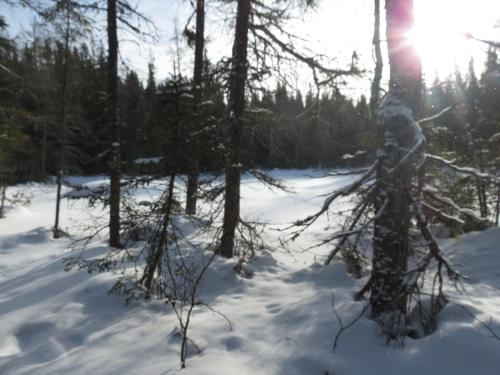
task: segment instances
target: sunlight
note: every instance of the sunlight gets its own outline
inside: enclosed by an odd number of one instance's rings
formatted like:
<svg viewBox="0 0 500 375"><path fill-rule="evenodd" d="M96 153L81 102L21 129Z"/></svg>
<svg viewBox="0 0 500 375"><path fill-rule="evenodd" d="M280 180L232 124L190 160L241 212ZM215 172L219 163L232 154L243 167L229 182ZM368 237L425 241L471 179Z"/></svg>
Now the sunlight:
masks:
<svg viewBox="0 0 500 375"><path fill-rule="evenodd" d="M482 32L482 18L470 15L471 9L462 2L444 0L439 2L433 1L415 1L415 26L410 37L422 59L424 70L427 74L442 76L452 74L456 66L462 67L466 65L472 54L472 46L470 41L463 35L467 33Z"/></svg>
<svg viewBox="0 0 500 375"><path fill-rule="evenodd" d="M415 46L421 58L426 71L432 71L433 73L444 74L451 73L456 65L461 65L458 61L462 59L462 53L464 46L468 41L458 33L455 34L445 30L439 30L428 27L424 28L416 27L410 35L410 39Z"/></svg>

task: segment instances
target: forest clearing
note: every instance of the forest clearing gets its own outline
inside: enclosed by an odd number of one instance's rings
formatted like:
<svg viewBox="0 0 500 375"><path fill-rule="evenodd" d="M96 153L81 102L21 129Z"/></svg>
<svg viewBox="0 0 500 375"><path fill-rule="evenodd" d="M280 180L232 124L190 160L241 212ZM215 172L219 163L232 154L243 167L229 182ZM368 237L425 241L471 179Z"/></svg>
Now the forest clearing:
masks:
<svg viewBox="0 0 500 375"><path fill-rule="evenodd" d="M122 374L403 375L431 374L499 375L500 361L500 2L485 0L334 0L0 0L0 375Z"/></svg>

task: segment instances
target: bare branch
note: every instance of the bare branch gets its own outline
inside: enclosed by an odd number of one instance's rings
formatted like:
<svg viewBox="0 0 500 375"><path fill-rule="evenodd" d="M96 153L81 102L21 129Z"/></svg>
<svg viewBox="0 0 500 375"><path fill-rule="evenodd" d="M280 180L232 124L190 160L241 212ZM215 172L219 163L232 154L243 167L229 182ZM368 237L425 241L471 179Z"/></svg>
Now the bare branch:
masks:
<svg viewBox="0 0 500 375"><path fill-rule="evenodd" d="M417 124L421 125L426 123L431 122L441 117L445 114L454 109L456 105L452 105L445 108L438 113L434 115L427 117L417 121Z"/></svg>
<svg viewBox="0 0 500 375"><path fill-rule="evenodd" d="M430 154L424 155L430 160L437 162L457 172L473 176L479 179L494 183L499 183L500 179L493 175L486 173L480 171L474 168L468 167L461 167L457 165L452 161L450 161L438 156Z"/></svg>

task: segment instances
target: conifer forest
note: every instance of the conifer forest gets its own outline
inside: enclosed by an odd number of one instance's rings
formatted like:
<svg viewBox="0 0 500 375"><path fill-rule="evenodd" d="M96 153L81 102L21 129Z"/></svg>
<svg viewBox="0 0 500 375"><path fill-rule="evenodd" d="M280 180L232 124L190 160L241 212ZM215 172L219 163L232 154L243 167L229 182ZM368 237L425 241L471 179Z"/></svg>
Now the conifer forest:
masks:
<svg viewBox="0 0 500 375"><path fill-rule="evenodd" d="M124 374L249 375L498 375L500 369L500 3L489 0L0 0L0 375L120 375Z"/></svg>

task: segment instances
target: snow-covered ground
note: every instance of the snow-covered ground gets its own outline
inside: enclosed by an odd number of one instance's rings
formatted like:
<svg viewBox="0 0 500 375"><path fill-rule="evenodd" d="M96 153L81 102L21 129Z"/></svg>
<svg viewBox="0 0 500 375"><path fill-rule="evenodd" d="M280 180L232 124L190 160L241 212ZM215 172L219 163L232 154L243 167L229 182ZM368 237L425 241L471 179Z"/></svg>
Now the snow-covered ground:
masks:
<svg viewBox="0 0 500 375"><path fill-rule="evenodd" d="M89 274L77 271L63 272L62 258L75 254L68 247L69 239L52 240L50 228L53 224L55 187L51 185L30 184L8 189L8 195L21 191L32 196L31 205L14 207L0 223L0 374L64 375L69 374L169 374L308 375L409 374L498 375L500 371L500 341L457 304L462 304L484 322L500 333L500 228L494 228L482 233L473 233L443 243L448 257L470 278L466 286L469 297L450 291L456 298L441 312L439 328L433 335L419 340L408 339L404 348L388 347L372 321L365 317L343 334L336 350L332 352L333 339L339 328L330 303L334 294L336 308L346 325L363 309L363 302L353 302L353 294L367 279L356 280L347 275L343 264L338 260L328 267L319 265L328 248L317 248L314 253L300 251L325 234L326 220L322 219L292 245L289 252L283 250L263 251L249 266L254 273L252 278L240 278L233 270L235 261L216 258L205 277L200 294L201 299L225 315L232 323L232 329L223 317L203 307L196 308L190 332L191 339L202 349L201 353L188 358L187 369L179 370L180 338L175 334L177 323L174 314L162 301L135 302L125 307L122 298L106 294L116 276L112 274ZM244 177L242 209L246 218L264 221L276 226L307 216L322 204L322 195L351 181L352 177L329 177L325 171L274 171L273 175L285 180L295 193L269 191L250 177ZM104 213L98 208L89 209L83 201L71 201L63 204L62 228L71 233L79 233L84 222L93 222ZM102 243L93 243L87 250L87 256L102 254L106 248L104 238ZM158 193L158 185L136 192L146 198ZM276 244L279 232L271 232L266 236L270 244ZM84 180L97 186L103 178L88 178ZM73 178L73 183L82 182L82 178ZM349 204L345 199L336 205Z"/></svg>

